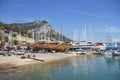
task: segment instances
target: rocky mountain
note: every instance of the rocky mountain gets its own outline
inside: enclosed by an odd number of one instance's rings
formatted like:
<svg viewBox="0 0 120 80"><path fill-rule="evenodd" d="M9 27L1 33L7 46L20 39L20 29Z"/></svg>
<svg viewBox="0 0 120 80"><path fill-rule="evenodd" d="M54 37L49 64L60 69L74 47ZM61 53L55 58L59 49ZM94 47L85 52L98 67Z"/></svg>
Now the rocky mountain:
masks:
<svg viewBox="0 0 120 80"><path fill-rule="evenodd" d="M71 40L63 35L62 35L50 25L47 21L43 20L44 21L37 21L26 23L17 23L7 24L0 22L0 29L5 29L3 30L7 33L9 33L9 31L17 32L17 33L21 32L22 35L25 36L27 35L28 36L35 39L36 41L43 40L47 40L58 41L62 41L66 42L71 41Z"/></svg>

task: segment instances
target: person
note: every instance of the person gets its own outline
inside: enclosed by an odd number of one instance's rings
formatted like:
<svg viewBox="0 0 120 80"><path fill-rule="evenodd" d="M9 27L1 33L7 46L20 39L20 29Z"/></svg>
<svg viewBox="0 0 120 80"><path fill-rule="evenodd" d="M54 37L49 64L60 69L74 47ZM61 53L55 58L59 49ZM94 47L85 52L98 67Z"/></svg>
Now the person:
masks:
<svg viewBox="0 0 120 80"><path fill-rule="evenodd" d="M31 49L29 45L27 47L27 52L29 53Z"/></svg>

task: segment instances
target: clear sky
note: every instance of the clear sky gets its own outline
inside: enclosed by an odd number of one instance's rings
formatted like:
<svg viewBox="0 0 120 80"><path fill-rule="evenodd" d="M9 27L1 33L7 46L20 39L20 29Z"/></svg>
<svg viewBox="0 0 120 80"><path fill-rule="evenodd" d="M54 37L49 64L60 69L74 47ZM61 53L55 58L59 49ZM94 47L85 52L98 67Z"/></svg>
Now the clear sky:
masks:
<svg viewBox="0 0 120 80"><path fill-rule="evenodd" d="M94 41L104 41L106 40L107 32L109 32L113 39L120 39L120 0L0 0L0 21L1 21L5 23L22 23L29 22L37 20L47 20L53 27L59 31L62 27L62 34L66 35L72 38L72 34L74 29L79 35L81 38L81 30L84 26L85 23L86 25L87 31L87 35L89 35L89 27L91 27L93 31L94 35Z"/></svg>

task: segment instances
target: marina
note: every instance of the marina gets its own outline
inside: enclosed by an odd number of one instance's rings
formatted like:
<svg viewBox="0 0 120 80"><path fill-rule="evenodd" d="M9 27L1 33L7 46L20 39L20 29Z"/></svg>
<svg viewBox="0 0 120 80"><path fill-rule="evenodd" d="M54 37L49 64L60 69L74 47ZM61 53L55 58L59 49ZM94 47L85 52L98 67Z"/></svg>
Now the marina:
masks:
<svg viewBox="0 0 120 80"><path fill-rule="evenodd" d="M118 0L72 0L28 0L0 0L0 58L0 80L120 80L120 21L120 1Z"/></svg>

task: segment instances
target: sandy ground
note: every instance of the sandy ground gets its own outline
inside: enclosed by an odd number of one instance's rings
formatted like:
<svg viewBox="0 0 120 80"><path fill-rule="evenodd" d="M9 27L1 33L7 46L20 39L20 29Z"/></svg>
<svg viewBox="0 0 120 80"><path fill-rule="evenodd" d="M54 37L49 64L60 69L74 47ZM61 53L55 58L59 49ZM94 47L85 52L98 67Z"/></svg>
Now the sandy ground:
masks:
<svg viewBox="0 0 120 80"><path fill-rule="evenodd" d="M30 64L37 63L39 63L37 62L42 63L52 61L61 59L70 57L75 56L77 56L75 54L71 54L57 53L31 53L33 54L29 53L31 54L27 54L24 56L30 55L31 56L35 55L35 59L38 59L36 60L30 59L29 58L21 59L21 56L15 55L8 56L4 56L0 55L0 68L5 68L19 66ZM44 62L40 61L37 60L40 60L44 60Z"/></svg>
<svg viewBox="0 0 120 80"><path fill-rule="evenodd" d="M67 53L69 54L61 53L26 53L24 56L28 57L29 54L31 58L35 58L33 59L28 58L22 59L21 58L22 55L18 55L4 56L0 55L0 69L3 68L15 67L29 64L37 63L40 62L38 63L43 63L53 61L62 59L75 56L79 56L81 55L76 55L76 53L71 53L73 54ZM86 55L92 55L94 54L91 54L95 52L91 51L86 53L88 54ZM35 55L35 57L32 56ZM35 59L37 60L34 60Z"/></svg>

